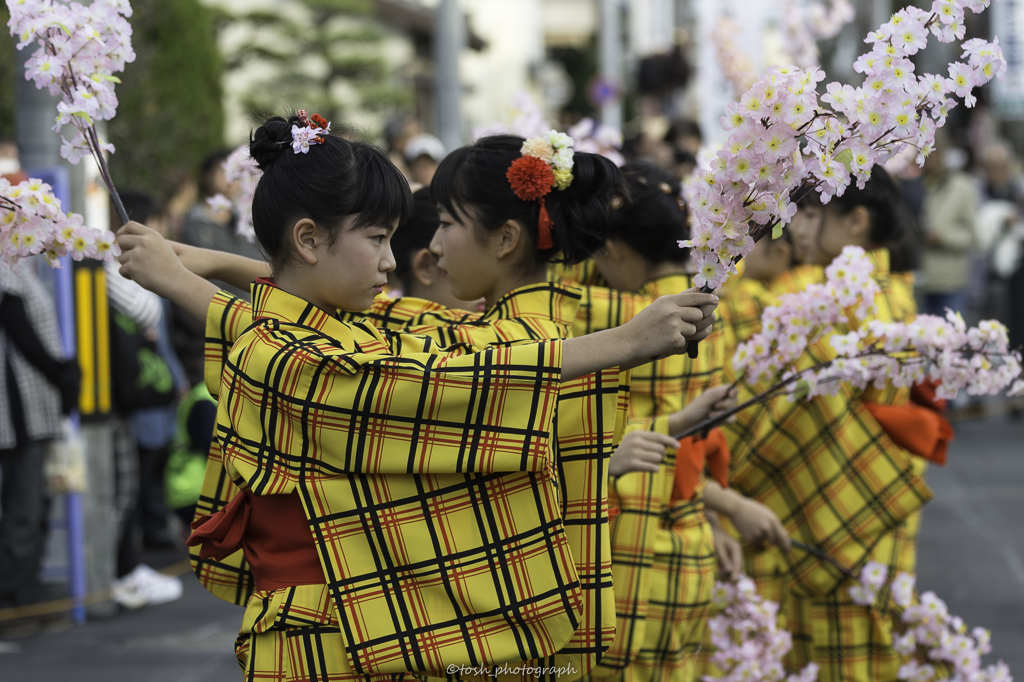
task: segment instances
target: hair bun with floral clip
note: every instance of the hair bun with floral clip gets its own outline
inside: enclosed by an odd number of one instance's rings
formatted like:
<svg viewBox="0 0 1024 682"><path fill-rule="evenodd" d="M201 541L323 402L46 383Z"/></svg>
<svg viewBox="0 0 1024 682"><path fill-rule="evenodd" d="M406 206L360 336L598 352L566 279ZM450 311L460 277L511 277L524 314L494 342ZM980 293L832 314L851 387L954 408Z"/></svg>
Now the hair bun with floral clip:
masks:
<svg viewBox="0 0 1024 682"><path fill-rule="evenodd" d="M292 147L295 154L304 154L308 153L310 145L321 144L326 141L326 136L329 135L330 123L318 114L308 115L305 110L299 110L296 115L303 127L293 125L291 130L292 142Z"/></svg>
<svg viewBox="0 0 1024 682"><path fill-rule="evenodd" d="M552 249L554 245L551 231L552 222L545 204L545 197L555 188L561 191L569 187L573 180L572 170L574 153L572 137L553 130L546 134L525 140L521 148L521 157L512 162L506 174L514 193L521 201L540 201L540 212L538 222L538 250Z"/></svg>

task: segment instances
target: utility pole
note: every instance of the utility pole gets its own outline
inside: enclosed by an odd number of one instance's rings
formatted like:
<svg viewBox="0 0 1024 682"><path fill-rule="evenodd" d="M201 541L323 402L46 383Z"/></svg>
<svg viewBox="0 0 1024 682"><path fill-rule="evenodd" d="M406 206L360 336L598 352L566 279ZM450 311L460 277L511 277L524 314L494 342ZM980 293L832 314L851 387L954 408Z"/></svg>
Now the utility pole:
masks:
<svg viewBox="0 0 1024 682"><path fill-rule="evenodd" d="M465 43L465 24L458 0L442 0L437 7L434 34L434 43L436 70L436 93L439 136L448 153L463 145L461 113L461 101L462 91L459 73L459 57Z"/></svg>
<svg viewBox="0 0 1024 682"><path fill-rule="evenodd" d="M622 31L620 19L620 10L621 0L597 0L600 4L599 63L599 82L597 86L601 109L601 122L621 129L623 121L622 105L623 77L623 68Z"/></svg>

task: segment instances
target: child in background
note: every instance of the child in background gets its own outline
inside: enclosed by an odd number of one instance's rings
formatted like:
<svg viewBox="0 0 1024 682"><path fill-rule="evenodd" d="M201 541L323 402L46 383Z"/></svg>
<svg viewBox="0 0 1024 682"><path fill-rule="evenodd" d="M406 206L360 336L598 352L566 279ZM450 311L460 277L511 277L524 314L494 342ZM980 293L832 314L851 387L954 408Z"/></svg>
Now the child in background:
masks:
<svg viewBox="0 0 1024 682"><path fill-rule="evenodd" d="M737 466L732 479L736 488L773 508L793 535L853 572L869 560L883 562L894 575L902 553L902 526L932 495L918 474L909 452L895 443L873 415L867 404L907 405L909 389L859 390L845 384L837 395L792 402L786 396L769 401L755 429L747 458ZM815 554L794 550L779 569L776 587L765 593L772 599L778 593L785 625L792 633L794 646L785 663L794 671L813 661L820 666L819 679L826 681L896 679L901 658L894 648L892 614L886 597L872 607L855 605L848 591L854 580ZM810 283L824 281L824 268L848 245L864 246L875 266L873 277L881 288L874 315L881 320L905 319L901 298L891 295L888 245L899 243L904 224L899 218L899 195L885 171L877 165L863 190L852 187L824 207L812 196L802 203L789 229L803 265L774 279L773 294L800 291ZM836 357L826 338L808 349L797 368ZM762 586L769 577L760 575Z"/></svg>
<svg viewBox="0 0 1024 682"><path fill-rule="evenodd" d="M483 312L487 308L482 300L463 301L454 297L442 271L437 266L437 256L431 253L430 245L440 225L440 218L428 186L413 192L413 207L409 218L400 225L392 237L391 246L396 259L396 269L388 274L389 297L394 298L409 296L435 302L448 308L458 308L470 311Z"/></svg>
<svg viewBox="0 0 1024 682"><path fill-rule="evenodd" d="M593 677L649 680L665 676L686 680L696 676L695 658L702 638L713 584L716 552L731 574L739 569L738 545L707 522L704 511L704 471L708 450L716 453L722 479L727 475L727 456L717 445L725 443L716 429L709 440L717 446L710 449L702 438L687 438L666 457L665 442L658 453L647 447L646 466L613 481L620 512L613 522L613 558L618 618L616 640ZM676 242L687 237L686 210L672 176L649 163L631 163L623 167L625 186L613 200L609 235L593 260L597 270L612 288L587 286L573 332L586 333L621 325L660 295L693 286L686 267L687 254ZM701 411L716 414L735 405L735 394L716 377L721 368L720 336L716 334L704 344L696 361L678 355L634 368L631 383L629 429L649 431L670 437L692 425L679 422L686 409L711 399L713 406ZM779 525L761 505L747 501L715 484L708 506L735 514L744 529L779 530ZM613 458L612 469L617 471L617 458L632 455L623 447Z"/></svg>

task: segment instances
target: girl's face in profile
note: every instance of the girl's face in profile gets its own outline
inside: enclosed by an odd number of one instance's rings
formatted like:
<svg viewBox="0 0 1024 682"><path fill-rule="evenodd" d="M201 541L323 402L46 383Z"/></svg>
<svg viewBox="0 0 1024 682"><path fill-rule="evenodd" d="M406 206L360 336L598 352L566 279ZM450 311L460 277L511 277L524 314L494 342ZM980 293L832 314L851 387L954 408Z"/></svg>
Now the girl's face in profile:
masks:
<svg viewBox="0 0 1024 682"><path fill-rule="evenodd" d="M492 292L498 274L503 267L485 240L479 238L480 229L460 210L457 216L450 213L443 206L439 206L440 225L431 242L430 251L438 257L437 266L449 283L453 297L466 301L472 301L486 296Z"/></svg>

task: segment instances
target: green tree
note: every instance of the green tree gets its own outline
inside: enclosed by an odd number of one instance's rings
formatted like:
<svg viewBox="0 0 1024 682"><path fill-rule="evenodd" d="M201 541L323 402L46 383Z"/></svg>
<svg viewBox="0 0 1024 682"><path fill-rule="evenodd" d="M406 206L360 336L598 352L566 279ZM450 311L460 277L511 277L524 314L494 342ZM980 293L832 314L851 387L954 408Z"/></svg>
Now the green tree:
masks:
<svg viewBox="0 0 1024 682"><path fill-rule="evenodd" d="M197 0L132 0L133 14L130 20L133 28L132 43L137 55L135 62L127 65L117 89L119 105L116 117L108 125L108 136L117 149L111 160L112 177L119 188L147 191L159 196L168 173L180 169L194 170L208 153L223 146L224 119L221 82L223 63L217 44L214 14Z"/></svg>
<svg viewBox="0 0 1024 682"><path fill-rule="evenodd" d="M6 28L10 15L5 5L0 10L0 19L3 23L4 30L0 30L0 139L14 139L16 134L15 121L15 77L18 70L15 43Z"/></svg>
<svg viewBox="0 0 1024 682"><path fill-rule="evenodd" d="M381 49L384 34L371 18L376 5L370 0L292 0L275 11L255 11L230 17L229 21L245 24L251 37L227 57L227 69L243 68L256 61L271 67L269 76L243 98L243 103L254 113L280 113L284 107L303 106L333 121L341 121L344 113L356 108L375 112L396 105L408 104L411 96L389 84L390 69Z"/></svg>

